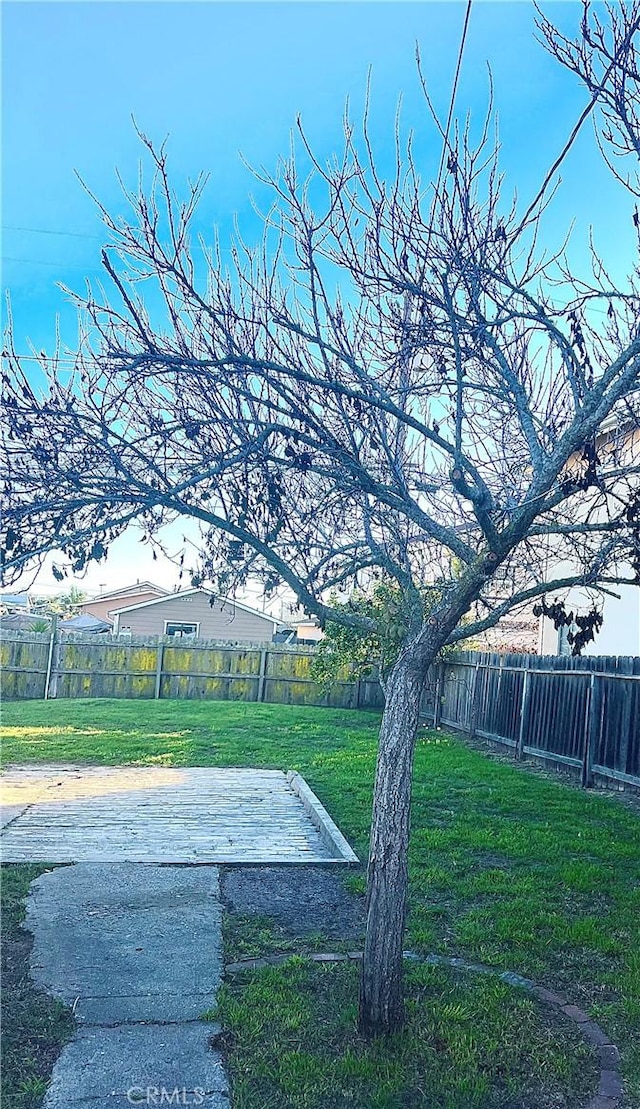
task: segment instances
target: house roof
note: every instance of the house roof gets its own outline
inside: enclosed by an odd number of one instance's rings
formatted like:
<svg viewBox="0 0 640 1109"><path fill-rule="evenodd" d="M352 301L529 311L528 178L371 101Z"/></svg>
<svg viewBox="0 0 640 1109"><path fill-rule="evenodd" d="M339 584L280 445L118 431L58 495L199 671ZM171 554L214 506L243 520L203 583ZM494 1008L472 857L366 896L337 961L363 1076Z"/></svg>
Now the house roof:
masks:
<svg viewBox="0 0 640 1109"><path fill-rule="evenodd" d="M172 601L199 594L203 594L213 598L223 604L229 605L249 614L260 617L275 626L280 623L277 619L235 600L227 600L218 596L211 590L199 587L167 594L161 597L116 609L110 610L110 615L119 615L150 607L165 602Z"/></svg>
<svg viewBox="0 0 640 1109"><path fill-rule="evenodd" d="M23 593L14 594L2 593L0 595L0 603L7 606L21 609L29 611L29 596L27 592Z"/></svg>
<svg viewBox="0 0 640 1109"><path fill-rule="evenodd" d="M5 630L24 631L28 631L33 630L33 625L39 620L44 619L49 623L49 617L40 617L36 614L25 612L15 612L11 614L4 614L0 615L0 628Z"/></svg>
<svg viewBox="0 0 640 1109"><path fill-rule="evenodd" d="M139 581L128 586L106 591L97 596L85 600L80 604L88 604L104 600L115 599L121 596L128 596L143 592L154 592L163 596L170 595L170 591L165 588L148 581Z"/></svg>
<svg viewBox="0 0 640 1109"><path fill-rule="evenodd" d="M112 631L112 624L89 614L81 614L62 621L59 628L66 631L89 632L95 632Z"/></svg>
<svg viewBox="0 0 640 1109"><path fill-rule="evenodd" d="M313 615L309 616L306 616L296 619L294 623L296 629L305 628L311 628L321 630L321 625L317 616Z"/></svg>

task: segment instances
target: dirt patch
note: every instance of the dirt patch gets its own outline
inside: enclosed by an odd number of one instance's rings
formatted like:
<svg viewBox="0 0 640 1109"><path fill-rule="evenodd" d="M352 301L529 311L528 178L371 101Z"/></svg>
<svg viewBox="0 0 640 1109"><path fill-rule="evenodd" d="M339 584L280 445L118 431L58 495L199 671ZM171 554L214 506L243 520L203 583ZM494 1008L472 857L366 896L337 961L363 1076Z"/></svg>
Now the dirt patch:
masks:
<svg viewBox="0 0 640 1109"><path fill-rule="evenodd" d="M267 866L261 867L221 868L221 890L225 907L229 912L273 918L286 932L295 937L321 935L331 939L359 939L363 936L365 919L363 898L355 896L346 889L341 877L333 871L322 867Z"/></svg>

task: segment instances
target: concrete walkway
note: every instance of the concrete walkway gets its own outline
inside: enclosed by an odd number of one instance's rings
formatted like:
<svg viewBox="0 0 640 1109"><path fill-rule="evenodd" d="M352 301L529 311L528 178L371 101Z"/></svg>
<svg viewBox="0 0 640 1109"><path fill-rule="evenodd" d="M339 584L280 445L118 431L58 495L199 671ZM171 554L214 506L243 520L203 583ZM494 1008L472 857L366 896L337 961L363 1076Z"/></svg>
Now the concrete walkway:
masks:
<svg viewBox="0 0 640 1109"><path fill-rule="evenodd" d="M72 1007L79 1026L74 1040L65 1047L57 1062L43 1109L124 1109L134 1105L199 1105L207 1109L229 1109L228 1087L220 1055L210 1042L219 1030L216 1025L197 1019L214 1005L222 971L221 914L217 868L146 865L123 863L81 863L42 874L32 885L27 904L26 927L33 933L32 974L37 984Z"/></svg>

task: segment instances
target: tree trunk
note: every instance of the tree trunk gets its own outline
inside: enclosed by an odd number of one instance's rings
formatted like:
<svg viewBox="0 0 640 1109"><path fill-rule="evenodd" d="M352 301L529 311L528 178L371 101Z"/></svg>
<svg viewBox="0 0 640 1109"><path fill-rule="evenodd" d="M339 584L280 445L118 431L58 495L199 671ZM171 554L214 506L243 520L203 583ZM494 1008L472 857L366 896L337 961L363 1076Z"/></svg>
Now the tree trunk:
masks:
<svg viewBox="0 0 640 1109"><path fill-rule="evenodd" d="M402 976L403 948L407 901L407 858L409 837L412 767L422 691L426 674L425 662L412 657L410 648L400 656L387 682L385 708L380 732L374 796L368 872L366 936L360 986L359 1028L365 1034L388 1033L399 1027L403 1020Z"/></svg>

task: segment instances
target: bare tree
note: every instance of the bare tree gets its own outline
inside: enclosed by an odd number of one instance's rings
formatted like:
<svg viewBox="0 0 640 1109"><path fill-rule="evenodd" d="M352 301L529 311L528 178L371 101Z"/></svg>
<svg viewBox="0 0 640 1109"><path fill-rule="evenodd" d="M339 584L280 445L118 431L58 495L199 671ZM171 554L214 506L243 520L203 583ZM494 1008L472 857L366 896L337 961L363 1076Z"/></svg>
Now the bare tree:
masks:
<svg viewBox="0 0 640 1109"><path fill-rule="evenodd" d="M70 372L57 357L42 362L49 384L38 396L9 339L5 356L6 466L5 575L13 580L48 553L63 550L77 569L106 555L110 542L135 519L153 544L168 521L181 517L200 522L202 539L192 581L210 580L227 597L250 578L262 580L266 593L286 582L309 614L373 630L373 619L327 600L333 590L383 579L397 589L405 636L387 679L375 785L369 862L367 935L361 983L361 1029L388 1030L402 1021L401 969L406 910L412 760L424 677L441 648L492 626L511 609L577 584L599 591L638 580L640 511L635 466L623 463L615 442L605 456L596 449L598 430L612 412L620 428L638 422L640 339L637 274L618 288L594 252L591 277L573 278L562 248L547 253L537 241L553 174L526 213L503 198L490 112L478 136L469 122L446 139L446 168L434 197L420 177L410 142L398 145L394 179L383 182L376 168L366 124L361 138L347 120L342 155L325 166L317 160L301 129L297 148L267 181L275 196L260 249L250 249L238 238L226 265L217 246L192 246L189 227L205 181L199 179L182 202L169 185L166 152L141 136L154 169L152 185L127 194L132 216L117 220L101 209L110 242L101 255L111 291L99 288L77 298L85 333ZM611 11L605 28L586 15L575 42L563 38L542 18L541 34L558 61L578 73L592 94L587 113L601 122L598 141L624 189L638 190L638 1ZM550 549L572 569L545 583L543 569Z"/></svg>

